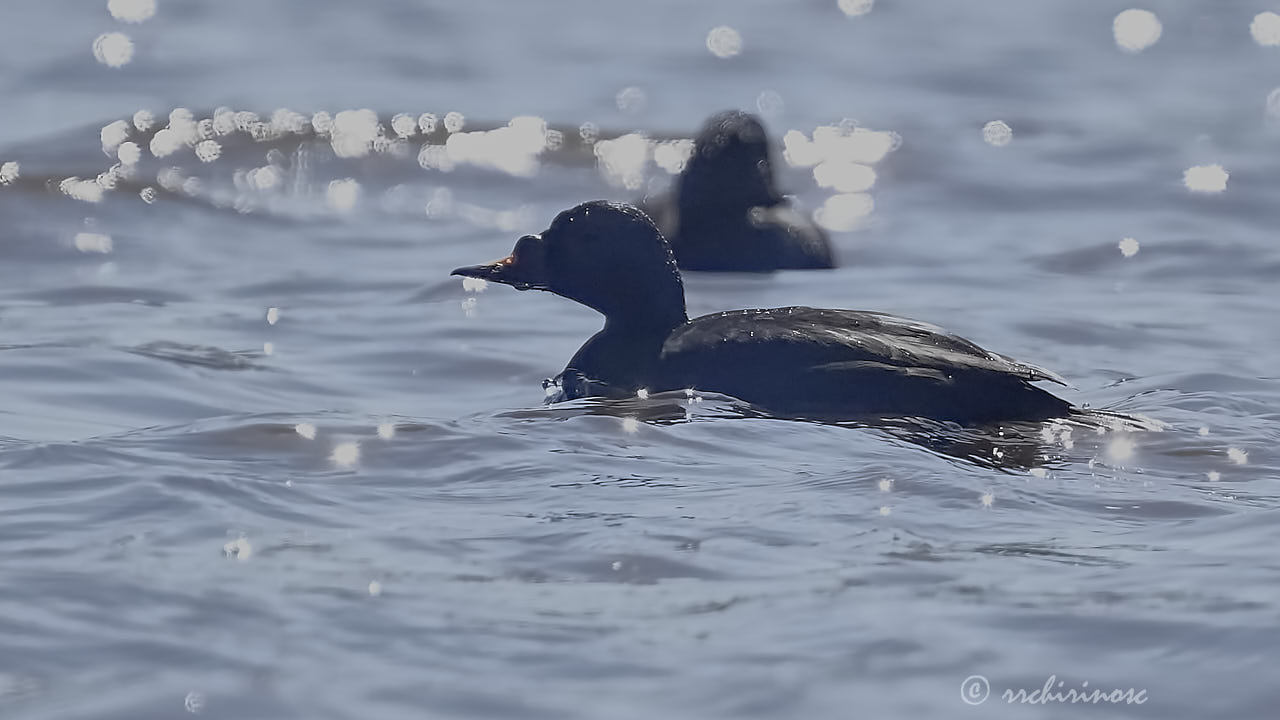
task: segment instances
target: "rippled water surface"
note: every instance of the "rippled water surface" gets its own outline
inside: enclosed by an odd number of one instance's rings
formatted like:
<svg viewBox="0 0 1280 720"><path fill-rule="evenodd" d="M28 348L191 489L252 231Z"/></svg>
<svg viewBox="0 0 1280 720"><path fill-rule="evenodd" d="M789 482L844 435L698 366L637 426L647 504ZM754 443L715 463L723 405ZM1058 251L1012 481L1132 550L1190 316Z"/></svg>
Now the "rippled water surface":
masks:
<svg viewBox="0 0 1280 720"><path fill-rule="evenodd" d="M1279 294L1280 98L1280 50L1263 2L1158 3L1160 38L1139 53L1116 45L1117 2L557 2L503 3L161 0L150 2L96 2L6 2L0 9L0 393L0 716L7 718L415 718L1272 717L1280 692L1270 679L1280 657L1280 374ZM556 212L590 198L634 199L664 187L686 139L709 113L734 106L760 111L776 140L793 133L782 181L803 211L824 213L843 264L837 271L686 277L690 313L792 304L879 310L935 322L996 350L1062 373L1072 402L1156 419L1165 431L1115 432L1060 425L991 431L830 425L764 418L718 396L544 405L542 385L601 323L593 312L552 295L463 286L449 269L502 256L518 235L543 229ZM821 136L866 139L874 187L822 187L801 150ZM1052 701L1010 705L1002 692L1053 687L1142 690L1145 702L1084 707ZM498 129L465 147L443 145L448 134Z"/></svg>

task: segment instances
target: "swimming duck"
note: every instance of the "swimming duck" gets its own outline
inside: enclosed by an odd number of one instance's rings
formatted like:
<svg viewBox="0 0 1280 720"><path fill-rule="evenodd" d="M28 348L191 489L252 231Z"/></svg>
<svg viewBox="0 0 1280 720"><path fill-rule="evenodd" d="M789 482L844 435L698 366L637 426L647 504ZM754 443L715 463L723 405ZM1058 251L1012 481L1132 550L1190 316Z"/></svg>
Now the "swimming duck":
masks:
<svg viewBox="0 0 1280 720"><path fill-rule="evenodd" d="M728 395L780 416L855 420L873 416L918 417L967 424L1043 419L1068 415L1073 406L1032 383L1039 381L1064 382L1052 372L1003 357L932 325L875 312L800 307L736 310L688 319L682 281L671 247L647 215L628 205L593 200L559 214L542 234L520 237L509 257L492 263L455 269L452 274L510 285L520 290L545 290L593 308L605 317L604 327L578 350L559 377L565 397L633 397L639 393L690 389Z"/></svg>
<svg viewBox="0 0 1280 720"><path fill-rule="evenodd" d="M665 228L679 267L685 270L763 272L784 269L823 269L836 267L827 234L808 217L792 208L775 186L769 139L758 117L738 110L717 113L706 121L696 137L693 151L675 184L674 197L653 201L650 210Z"/></svg>

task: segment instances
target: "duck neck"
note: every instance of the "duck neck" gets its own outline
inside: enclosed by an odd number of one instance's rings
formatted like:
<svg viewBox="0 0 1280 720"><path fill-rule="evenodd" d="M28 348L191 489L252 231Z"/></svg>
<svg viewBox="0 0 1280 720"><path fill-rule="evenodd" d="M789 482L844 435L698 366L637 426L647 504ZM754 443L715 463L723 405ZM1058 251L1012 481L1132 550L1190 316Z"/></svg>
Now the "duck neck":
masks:
<svg viewBox="0 0 1280 720"><path fill-rule="evenodd" d="M647 315L642 318L616 315L607 316L604 328L585 343L569 362L566 371L575 371L595 385L594 394L629 396L641 388L660 390L667 388L651 388L653 371L658 362L663 344L673 330L688 321L682 304L678 313L672 312L665 315Z"/></svg>
<svg viewBox="0 0 1280 720"><path fill-rule="evenodd" d="M690 218L696 220L722 218L728 211L735 215L757 206L772 206L781 202L782 198L773 187L772 172L768 162L752 163L736 163L731 167L710 168L696 157L677 187L677 206L680 219Z"/></svg>
<svg viewBox="0 0 1280 720"><path fill-rule="evenodd" d="M606 313L604 332L630 334L639 337L657 336L664 337L677 327L688 321L682 291L679 297L664 303L656 302L660 298L651 298L640 313Z"/></svg>

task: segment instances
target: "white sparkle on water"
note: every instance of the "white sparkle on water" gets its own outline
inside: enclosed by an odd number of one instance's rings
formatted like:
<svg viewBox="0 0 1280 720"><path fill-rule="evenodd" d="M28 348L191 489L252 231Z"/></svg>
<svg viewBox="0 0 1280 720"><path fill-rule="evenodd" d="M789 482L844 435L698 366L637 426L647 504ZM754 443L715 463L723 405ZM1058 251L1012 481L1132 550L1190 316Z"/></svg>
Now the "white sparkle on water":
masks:
<svg viewBox="0 0 1280 720"><path fill-rule="evenodd" d="M519 177L533 176L539 168L538 156L547 148L547 121L535 116L518 116L511 119L506 126L487 131L464 132L460 131L453 132L446 141L444 148L450 165L472 164L497 170ZM418 160L426 167L432 163L432 156L424 149Z"/></svg>
<svg viewBox="0 0 1280 720"><path fill-rule="evenodd" d="M1002 121L998 120L994 120L985 124L982 130L983 140L994 147L1002 147L1007 145L1012 141L1013 133L1009 125Z"/></svg>
<svg viewBox="0 0 1280 720"><path fill-rule="evenodd" d="M234 113L233 119L236 129L242 132L249 132L259 121L259 116L251 111L243 110ZM170 114L170 121L172 125L174 121L174 114L179 111L176 110ZM186 117L190 117L190 111L181 109Z"/></svg>
<svg viewBox="0 0 1280 720"><path fill-rule="evenodd" d="M331 453L330 458L333 463L339 467L348 468L356 464L360 457L360 447L358 443L354 441L347 441L339 444L335 446Z"/></svg>
<svg viewBox="0 0 1280 720"><path fill-rule="evenodd" d="M274 343L269 341L263 343L263 354L267 356L273 355L275 348Z"/></svg>
<svg viewBox="0 0 1280 720"><path fill-rule="evenodd" d="M1212 165L1194 166L1184 172L1183 181L1184 185L1193 192L1212 193L1219 193L1225 190L1228 182L1229 174L1220 164L1210 164Z"/></svg>
<svg viewBox="0 0 1280 720"><path fill-rule="evenodd" d="M116 32L101 34L93 43L92 48L95 59L100 63L113 67L120 67L130 62L134 53L133 41L124 33Z"/></svg>
<svg viewBox="0 0 1280 720"><path fill-rule="evenodd" d="M993 492L988 491L979 496L980 502L983 507L990 508L993 504L995 497Z"/></svg>
<svg viewBox="0 0 1280 720"><path fill-rule="evenodd" d="M465 317L470 318L475 316L477 304L477 299L473 297L468 297L459 304Z"/></svg>
<svg viewBox="0 0 1280 720"><path fill-rule="evenodd" d="M871 11L874 4L874 0L838 0L838 7L846 15L851 17L863 15Z"/></svg>
<svg viewBox="0 0 1280 720"><path fill-rule="evenodd" d="M639 421L634 417L629 416L622 419L622 428L625 433L632 434L638 432L639 426Z"/></svg>
<svg viewBox="0 0 1280 720"><path fill-rule="evenodd" d="M649 399L649 393L648 389L644 388L638 389L636 394L637 398L642 399Z"/></svg>
<svg viewBox="0 0 1280 720"><path fill-rule="evenodd" d="M354 158L366 156L373 149L374 141L379 137L380 125L377 115L373 110L372 109L344 110L334 116L330 130L332 148L337 156L343 158Z"/></svg>
<svg viewBox="0 0 1280 720"><path fill-rule="evenodd" d="M625 113L632 114L641 112L647 104L647 96L642 88L635 86L628 86L619 91L614 99L619 110Z"/></svg>
<svg viewBox="0 0 1280 720"><path fill-rule="evenodd" d="M1207 479L1211 482L1217 482L1221 480L1221 476L1219 471L1214 470L1212 471L1208 471L1206 474Z"/></svg>
<svg viewBox="0 0 1280 720"><path fill-rule="evenodd" d="M20 164L15 161L9 161L0 166L0 184L6 185L11 184L17 180L20 174Z"/></svg>
<svg viewBox="0 0 1280 720"><path fill-rule="evenodd" d="M682 172L693 152L695 145L694 141L690 139L677 140L657 143L653 149L653 159L656 164L670 174L674 175Z"/></svg>
<svg viewBox="0 0 1280 720"><path fill-rule="evenodd" d="M142 151L136 142L126 141L119 146L117 150L117 157L122 164L129 165L135 165L141 158Z"/></svg>
<svg viewBox="0 0 1280 720"><path fill-rule="evenodd" d="M637 190L642 186L650 151L650 143L645 136L639 133L632 133L609 140L602 140L594 144L594 153L597 158L599 168L608 180L629 190Z"/></svg>
<svg viewBox="0 0 1280 720"><path fill-rule="evenodd" d="M140 131L145 131L150 129L155 123L154 115L148 110L142 109L134 113L132 120L136 129Z"/></svg>
<svg viewBox="0 0 1280 720"><path fill-rule="evenodd" d="M1247 464L1248 460L1248 453L1241 449L1233 447L1227 449L1228 459L1235 464L1242 465Z"/></svg>
<svg viewBox="0 0 1280 720"><path fill-rule="evenodd" d="M891 508L888 506L881 506L878 511L879 515L883 517L888 517L891 513Z"/></svg>
<svg viewBox="0 0 1280 720"><path fill-rule="evenodd" d="M712 29L708 34L706 40L706 46L711 53L720 58L729 58L737 55L741 52L743 45L742 37L734 28L727 26L719 26Z"/></svg>
<svg viewBox="0 0 1280 720"><path fill-rule="evenodd" d="M266 312L265 318L269 325L276 325L280 318L280 309L277 307L269 307Z"/></svg>
<svg viewBox="0 0 1280 720"><path fill-rule="evenodd" d="M382 584L376 580L372 580L368 586L368 592L370 596L376 597L381 595L383 591Z"/></svg>
<svg viewBox="0 0 1280 720"><path fill-rule="evenodd" d="M889 479L882 479L878 481L878 487L881 492L890 492L892 488L893 484L893 480Z"/></svg>
<svg viewBox="0 0 1280 720"><path fill-rule="evenodd" d="M1106 449L1106 453L1111 460L1117 462L1124 462L1130 460L1134 457L1136 449L1136 445L1132 438L1126 435L1117 435L1108 445Z"/></svg>
<svg viewBox="0 0 1280 720"><path fill-rule="evenodd" d="M312 128L316 135L323 137L329 135L333 127L333 119L329 112L323 111L319 111L313 114L311 121Z"/></svg>
<svg viewBox="0 0 1280 720"><path fill-rule="evenodd" d="M184 707L186 711L192 714L198 714L204 709L206 702L203 694L196 691L191 691L184 697Z"/></svg>
<svg viewBox="0 0 1280 720"><path fill-rule="evenodd" d="M221 154L221 145L212 139L199 142L195 147L195 153L198 159L206 163L212 162L218 159Z"/></svg>
<svg viewBox="0 0 1280 720"><path fill-rule="evenodd" d="M392 117L391 122L392 129L399 137L406 138L415 135L418 129L418 124L416 119L410 115L403 112Z"/></svg>
<svg viewBox="0 0 1280 720"><path fill-rule="evenodd" d="M294 429L297 434L306 439L313 440L317 435L317 428L313 423L306 422L295 425Z"/></svg>
<svg viewBox="0 0 1280 720"><path fill-rule="evenodd" d="M1116 44L1124 51L1132 53L1140 52L1157 42L1162 33L1162 26L1157 16L1150 11L1139 9L1128 9L1118 14L1113 20L1113 32Z"/></svg>
<svg viewBox="0 0 1280 720"><path fill-rule="evenodd" d="M309 119L300 113L284 108L279 108L273 112L270 121L270 126L273 132L280 134L289 133L300 134L305 132L309 124Z"/></svg>
<svg viewBox="0 0 1280 720"><path fill-rule="evenodd" d="M224 544L223 550L225 555L240 561L246 561L253 555L253 549L249 541L245 537L241 537Z"/></svg>
<svg viewBox="0 0 1280 720"><path fill-rule="evenodd" d="M1210 435L1210 430L1208 426L1201 426L1198 431L1198 434L1203 437Z"/></svg>
<svg viewBox="0 0 1280 720"><path fill-rule="evenodd" d="M1030 475L1039 479L1043 479L1047 477L1047 469L1043 467L1034 467L1029 469L1029 473Z"/></svg>
<svg viewBox="0 0 1280 720"><path fill-rule="evenodd" d="M184 146L184 141L181 135L176 131L170 128L165 128L158 131L152 138L149 144L149 148L153 156L160 158L168 156Z"/></svg>
<svg viewBox="0 0 1280 720"><path fill-rule="evenodd" d="M1276 88L1269 93L1266 99L1266 114L1273 120L1280 121L1280 88Z"/></svg>
<svg viewBox="0 0 1280 720"><path fill-rule="evenodd" d="M179 168L175 167L168 167L157 172L157 183L166 190L170 192L179 192L182 187L184 178L182 176Z"/></svg>
<svg viewBox="0 0 1280 720"><path fill-rule="evenodd" d="M1118 247L1123 257L1127 258L1132 257L1138 253L1140 246L1139 242L1135 239L1131 237L1125 237L1118 243Z"/></svg>
<svg viewBox="0 0 1280 720"><path fill-rule="evenodd" d="M77 250L84 253L93 253L106 254L112 252L113 246L112 238L106 234L86 232L80 232L75 235L74 240L74 244Z"/></svg>
<svg viewBox="0 0 1280 720"><path fill-rule="evenodd" d="M456 165L450 158L446 147L428 142L422 145L418 157L419 165L425 169L434 169L443 172L450 172L455 169ZM441 191L448 192L448 188L443 188L436 192L438 196ZM428 211L431 215L431 203L429 202Z"/></svg>
<svg viewBox="0 0 1280 720"><path fill-rule="evenodd" d="M270 165L252 169L246 174L246 181L253 187L259 190L269 190L279 185L283 179L282 173L277 167Z"/></svg>
<svg viewBox="0 0 1280 720"><path fill-rule="evenodd" d="M95 178L95 182L101 186L104 190L109 190L114 189L123 171L123 166L117 163L107 170L101 173Z"/></svg>
<svg viewBox="0 0 1280 720"><path fill-rule="evenodd" d="M898 145L900 139L895 133L878 131L843 124L818 126L814 129L811 139L799 130L790 130L783 135L784 158L788 164L794 167L812 167L826 161L846 162L870 165L875 164Z"/></svg>
<svg viewBox="0 0 1280 720"><path fill-rule="evenodd" d="M869 194L862 193L843 193L832 196L825 201L822 207L814 212L814 220L820 225L829 230L836 231L846 231L854 229L863 223L865 219L874 210L874 202Z"/></svg>
<svg viewBox="0 0 1280 720"><path fill-rule="evenodd" d="M462 287L465 292L483 292L487 289L488 281L482 278L462 277Z"/></svg>
<svg viewBox="0 0 1280 720"><path fill-rule="evenodd" d="M765 89L756 97L756 107L760 114L767 116L775 116L780 114L785 108L785 102L779 93L770 89Z"/></svg>
<svg viewBox="0 0 1280 720"><path fill-rule="evenodd" d="M150 204L155 202L158 194L155 188L148 186L139 191L139 196L145 203Z"/></svg>
<svg viewBox="0 0 1280 720"><path fill-rule="evenodd" d="M871 189L875 183L877 178L875 170L869 166L861 164L842 161L824 161L815 166L813 170L813 176L819 187L832 189L840 193L853 193L864 192Z"/></svg>
<svg viewBox="0 0 1280 720"><path fill-rule="evenodd" d="M100 138L102 146L104 152L109 153L116 149L119 145L127 139L130 131L130 123L124 120L117 120L103 127L100 132Z"/></svg>
<svg viewBox="0 0 1280 720"><path fill-rule="evenodd" d="M328 184L326 197L328 206L335 211L341 213L348 213L353 210L359 199L361 187L355 179L347 178L332 181Z"/></svg>
<svg viewBox="0 0 1280 720"><path fill-rule="evenodd" d="M1258 44L1269 47L1280 45L1280 15L1274 12L1266 11L1255 16L1250 26L1250 32L1253 38Z"/></svg>
<svg viewBox="0 0 1280 720"><path fill-rule="evenodd" d="M378 425L376 432L379 437L384 440L389 440L393 439L396 433L396 427L394 423L389 422L385 422Z"/></svg>
<svg viewBox="0 0 1280 720"><path fill-rule="evenodd" d="M130 23L141 23L153 17L156 11L156 0L108 0L108 9L112 16L117 20Z"/></svg>
<svg viewBox="0 0 1280 720"><path fill-rule="evenodd" d="M104 187L94 180L86 180L76 177L69 177L59 182L59 190L71 198L85 202L98 203L102 201L104 192Z"/></svg>

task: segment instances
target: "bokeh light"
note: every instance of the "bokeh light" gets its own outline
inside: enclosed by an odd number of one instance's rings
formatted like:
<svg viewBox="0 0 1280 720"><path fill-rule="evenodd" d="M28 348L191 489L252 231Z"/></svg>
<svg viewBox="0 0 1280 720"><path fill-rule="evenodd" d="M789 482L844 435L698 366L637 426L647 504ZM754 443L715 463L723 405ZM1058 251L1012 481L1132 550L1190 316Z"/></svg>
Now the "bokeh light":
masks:
<svg viewBox="0 0 1280 720"><path fill-rule="evenodd" d="M647 96L643 89L636 86L629 86L619 91L615 98L616 105L620 111L629 114L636 114L644 110L647 104Z"/></svg>
<svg viewBox="0 0 1280 720"><path fill-rule="evenodd" d="M134 46L132 40L125 33L115 32L101 34L95 40L92 46L93 55L97 61L110 67L120 67L131 62L134 52Z"/></svg>
<svg viewBox="0 0 1280 720"><path fill-rule="evenodd" d="M153 17L156 12L156 0L109 0L108 5L109 12L116 20L129 23L141 23Z"/></svg>
<svg viewBox="0 0 1280 720"><path fill-rule="evenodd" d="M1183 181L1186 188L1194 192L1207 193L1219 193L1225 191L1228 182L1229 174L1220 164L1210 164L1212 165L1194 166L1184 172Z"/></svg>
<svg viewBox="0 0 1280 720"><path fill-rule="evenodd" d="M76 249L83 253L93 253L106 254L112 252L113 248L113 243L112 238L108 235L99 233L81 232L75 235L73 242Z"/></svg>
<svg viewBox="0 0 1280 720"><path fill-rule="evenodd" d="M734 28L726 26L718 26L709 32L706 39L706 46L713 55L720 58L728 58L736 56L742 51L743 43L741 36Z"/></svg>
<svg viewBox="0 0 1280 720"><path fill-rule="evenodd" d="M1148 10L1136 9L1128 9L1118 14L1113 20L1113 32L1116 44L1125 52L1138 53L1156 43L1162 34L1162 24L1156 15Z"/></svg>
<svg viewBox="0 0 1280 720"><path fill-rule="evenodd" d="M874 0L838 0L838 7L845 15L853 17L863 15L871 11L874 4Z"/></svg>
<svg viewBox="0 0 1280 720"><path fill-rule="evenodd" d="M355 179L347 178L332 181L328 184L326 196L328 206L336 212L345 214L351 212L358 202L361 188Z"/></svg>
<svg viewBox="0 0 1280 720"><path fill-rule="evenodd" d="M1008 145L1011 141L1013 137L1013 132L1009 125L1002 121L996 120L985 124L982 131L983 138L986 143L996 147L1003 147Z"/></svg>
<svg viewBox="0 0 1280 720"><path fill-rule="evenodd" d="M1280 45L1280 14L1268 11L1257 14L1250 25L1250 32L1254 40L1260 45L1270 47Z"/></svg>

